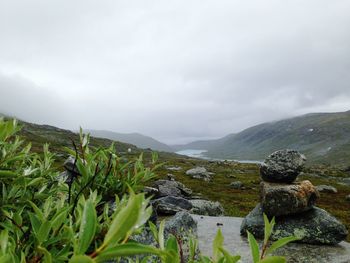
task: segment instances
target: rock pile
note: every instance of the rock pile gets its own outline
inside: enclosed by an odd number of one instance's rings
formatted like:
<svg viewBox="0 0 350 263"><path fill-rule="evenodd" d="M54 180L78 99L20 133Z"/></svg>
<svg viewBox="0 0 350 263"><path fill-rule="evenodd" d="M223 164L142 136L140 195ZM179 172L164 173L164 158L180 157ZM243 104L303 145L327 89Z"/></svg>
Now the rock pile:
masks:
<svg viewBox="0 0 350 263"><path fill-rule="evenodd" d="M293 235L299 237L301 243L318 244L336 244L345 239L348 233L344 225L326 211L314 206L316 201L320 197L317 190L309 180L295 182L303 167L306 159L303 155L296 151L292 150L281 150L270 155L261 166L260 173L263 180L260 186L260 202L248 215L243 221L240 230L242 235L246 235L247 230L259 238L264 238L264 227L263 212L269 217L275 217L276 223L272 237L274 240Z"/></svg>

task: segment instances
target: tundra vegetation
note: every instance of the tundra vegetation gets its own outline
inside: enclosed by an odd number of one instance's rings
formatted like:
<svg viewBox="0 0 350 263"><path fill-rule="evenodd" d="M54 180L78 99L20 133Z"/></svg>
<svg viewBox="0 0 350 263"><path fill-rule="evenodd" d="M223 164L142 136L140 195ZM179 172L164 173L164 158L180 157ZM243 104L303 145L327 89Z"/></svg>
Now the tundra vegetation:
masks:
<svg viewBox="0 0 350 263"><path fill-rule="evenodd" d="M66 147L65 151L74 158L73 172L62 174L55 164L55 155L49 151L49 146L45 144L41 153L31 152L31 144L26 144L17 134L21 128L15 120L0 120L0 262L70 262L74 263L118 261L122 258L128 258L129 262L146 262L152 258L162 262L183 262L182 246L187 245L189 249L189 262L237 262L241 257L229 253L223 246L223 238L220 229L213 243L213 254L211 258L198 254L197 240L191 237L185 245L172 234L166 241L164 235L164 225L163 221L157 227L148 221L152 212L149 202L142 190L156 175L156 170L161 166L157 163L158 155L154 153L146 166L142 154L132 160L117 155L114 144L107 148L101 147L95 148L89 147L89 135L80 134L78 142L72 142L73 148ZM295 239L292 237L279 240L269 246L269 238L273 229L274 220L270 221L265 216L265 236L260 253L258 243L252 235L248 233L248 237L254 262L285 262L284 258L269 255L276 249ZM134 234L139 233L148 223L158 244L153 246L136 243L129 238ZM142 254L141 260L134 257Z"/></svg>

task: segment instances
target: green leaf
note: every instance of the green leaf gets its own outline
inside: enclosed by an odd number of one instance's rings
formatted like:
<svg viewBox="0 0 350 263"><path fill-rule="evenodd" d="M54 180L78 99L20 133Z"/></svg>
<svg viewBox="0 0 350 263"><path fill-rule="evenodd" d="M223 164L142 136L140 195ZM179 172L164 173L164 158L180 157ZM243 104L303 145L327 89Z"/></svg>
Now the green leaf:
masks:
<svg viewBox="0 0 350 263"><path fill-rule="evenodd" d="M268 249L266 253L266 254L270 254L276 250L277 249L291 242L299 240L299 238L292 236L288 237L282 238L274 242Z"/></svg>
<svg viewBox="0 0 350 263"><path fill-rule="evenodd" d="M0 178L5 179L9 178L9 179L13 178L13 179L17 177L17 174L14 172L7 170L0 170Z"/></svg>
<svg viewBox="0 0 350 263"><path fill-rule="evenodd" d="M234 263L238 262L241 258L241 256L237 255L236 256L232 256L228 251L223 248L219 248L220 252L224 255L225 262L228 263Z"/></svg>
<svg viewBox="0 0 350 263"><path fill-rule="evenodd" d="M50 252L45 248L40 246L38 246L39 253L40 251L44 256L42 261L40 262L47 263L52 263L52 256Z"/></svg>
<svg viewBox="0 0 350 263"><path fill-rule="evenodd" d="M272 218L271 223L265 213L263 214L265 227L264 228L264 244L267 244L268 240L269 240L273 230L275 223L275 219L273 216L273 220Z"/></svg>
<svg viewBox="0 0 350 263"><path fill-rule="evenodd" d="M51 223L50 221L46 221L42 224L41 225L37 234L37 238L40 244L46 241L48 236L51 229Z"/></svg>
<svg viewBox="0 0 350 263"><path fill-rule="evenodd" d="M143 195L136 195L132 192L131 192L127 203L125 207L121 208L112 221L110 228L105 237L102 247L115 244L121 241L131 234L134 228L138 222L141 208L144 201Z"/></svg>
<svg viewBox="0 0 350 263"><path fill-rule="evenodd" d="M90 257L85 255L74 255L69 261L69 263L94 263L97 262Z"/></svg>
<svg viewBox="0 0 350 263"><path fill-rule="evenodd" d="M59 227L63 224L67 217L68 209L70 208L64 208L62 209L56 213L54 217L53 217L51 221L52 223L52 228L54 231L58 230Z"/></svg>
<svg viewBox="0 0 350 263"><path fill-rule="evenodd" d="M268 256L270 257L266 257L260 261L258 262L261 263L285 263L286 261L287 260L283 257L279 256Z"/></svg>
<svg viewBox="0 0 350 263"><path fill-rule="evenodd" d="M42 212L32 201L29 201L29 203L32 207L35 212L36 215L41 222L44 222L45 220L44 214Z"/></svg>
<svg viewBox="0 0 350 263"><path fill-rule="evenodd" d="M6 254L1 256L0 257L0 262L3 263L12 263L16 262L13 256L14 255Z"/></svg>
<svg viewBox="0 0 350 263"><path fill-rule="evenodd" d="M40 227L41 227L41 223L40 221L35 214L31 213L29 213L29 217L32 227L34 233L37 237Z"/></svg>
<svg viewBox="0 0 350 263"><path fill-rule="evenodd" d="M209 257L205 256L200 256L200 262L205 263L212 263L212 262Z"/></svg>
<svg viewBox="0 0 350 263"><path fill-rule="evenodd" d="M177 255L178 251L178 244L176 239L175 236L171 235L170 236L167 241L166 244L166 250L172 251L176 252Z"/></svg>
<svg viewBox="0 0 350 263"><path fill-rule="evenodd" d="M165 222L166 221L162 220L159 226L158 237L158 241L160 249L162 249L163 251L164 247L164 234Z"/></svg>
<svg viewBox="0 0 350 263"><path fill-rule="evenodd" d="M77 247L77 251L75 251L75 254L80 255L78 254L83 254L86 252L90 245L95 235L96 228L97 224L97 217L95 207L91 199L90 199L85 202L85 203L79 231L79 238Z"/></svg>
<svg viewBox="0 0 350 263"><path fill-rule="evenodd" d="M7 229L3 229L5 230L1 231L0 236L0 246L2 254L5 254L7 249L8 239L9 235L8 237L8 231Z"/></svg>
<svg viewBox="0 0 350 263"><path fill-rule="evenodd" d="M250 246L252 256L253 260L254 263L260 262L259 261L260 257L259 248L258 244L254 236L248 231L247 230L249 244Z"/></svg>
<svg viewBox="0 0 350 263"><path fill-rule="evenodd" d="M163 255L163 252L156 248L151 246L139 244L137 243L126 243L128 244L123 244L111 247L106 249L99 253L97 257L95 259L96 262L104 262L108 260L117 258L122 257L126 257L136 255L152 254L157 255Z"/></svg>
<svg viewBox="0 0 350 263"><path fill-rule="evenodd" d="M222 234L220 227L217 232L216 236L213 242L213 257L214 261L218 260L219 258L220 252L220 248L224 247L223 246L224 238Z"/></svg>

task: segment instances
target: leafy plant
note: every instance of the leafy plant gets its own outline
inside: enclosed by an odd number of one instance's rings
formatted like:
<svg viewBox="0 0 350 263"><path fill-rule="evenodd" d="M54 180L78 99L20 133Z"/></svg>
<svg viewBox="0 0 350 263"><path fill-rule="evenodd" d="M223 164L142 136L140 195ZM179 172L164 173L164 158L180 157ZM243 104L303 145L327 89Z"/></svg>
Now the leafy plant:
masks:
<svg viewBox="0 0 350 263"><path fill-rule="evenodd" d="M253 263L281 263L286 262L285 258L280 256L267 256L272 254L275 250L291 242L298 240L299 238L292 236L283 238L276 241L269 246L269 242L275 223L275 217L270 221L264 213L264 225L265 223L264 232L264 240L262 246L261 253L259 250L259 246L256 240L252 234L247 230L248 239L250 247L253 260Z"/></svg>

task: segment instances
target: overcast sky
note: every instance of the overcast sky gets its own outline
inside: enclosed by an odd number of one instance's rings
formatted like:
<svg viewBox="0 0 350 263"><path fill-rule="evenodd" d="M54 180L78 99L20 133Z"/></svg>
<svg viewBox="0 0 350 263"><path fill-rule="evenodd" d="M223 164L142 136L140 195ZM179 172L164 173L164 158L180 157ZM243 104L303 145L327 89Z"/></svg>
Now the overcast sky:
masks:
<svg viewBox="0 0 350 263"><path fill-rule="evenodd" d="M104 129L121 132L140 132L171 144L206 138L217 138L262 122L274 120L310 112L350 110L350 0L284 0L227 1L183 0L166 1L68 0L0 0L0 111L33 122L50 124L69 129L87 128Z"/></svg>

